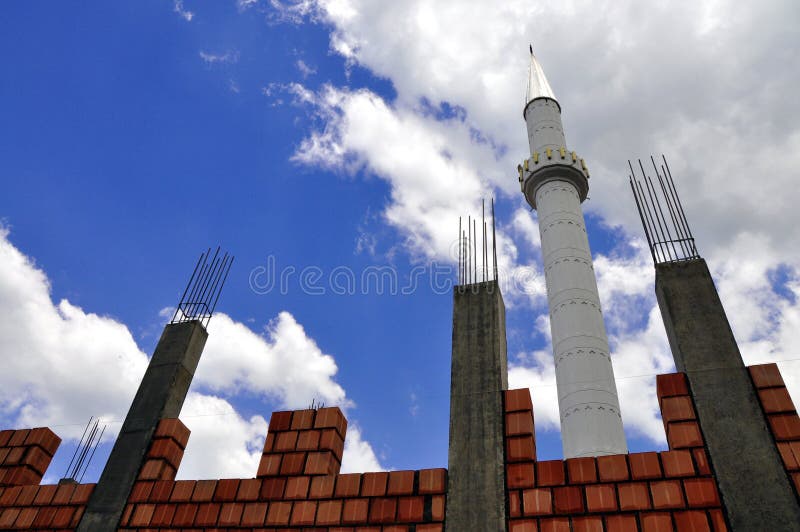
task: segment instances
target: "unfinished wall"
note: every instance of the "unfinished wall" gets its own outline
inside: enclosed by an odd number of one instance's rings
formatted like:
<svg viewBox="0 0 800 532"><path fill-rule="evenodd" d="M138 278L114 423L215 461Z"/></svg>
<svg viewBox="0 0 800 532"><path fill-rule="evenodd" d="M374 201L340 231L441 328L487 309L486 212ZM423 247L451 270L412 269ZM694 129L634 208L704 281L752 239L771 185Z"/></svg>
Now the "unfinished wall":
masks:
<svg viewBox="0 0 800 532"><path fill-rule="evenodd" d="M250 530L312 530L334 532L442 532L445 512L446 469L339 474L347 423L338 407L273 413L256 478L208 480L174 480L189 436L189 430L176 418L160 421L121 518L119 530L207 530L220 528ZM95 484L38 485L40 476L11 476L0 486L0 529L35 530L74 530L80 520ZM19 448L11 457L26 456L42 444L52 454L58 446L59 439L48 428L29 431L3 431L0 435L8 445L1 446L0 456L13 454L4 450Z"/></svg>
<svg viewBox="0 0 800 532"><path fill-rule="evenodd" d="M510 532L561 531L633 532L692 531L725 531L729 529L690 391L684 373L657 376L658 398L670 450L568 460L536 461L532 404L528 390L513 390L505 393L506 448L509 524ZM800 494L800 419L775 364L749 367L753 381L788 475L792 478L796 492Z"/></svg>
<svg viewBox="0 0 800 532"><path fill-rule="evenodd" d="M338 408L273 413L259 468L254 478L174 481L190 433L177 418L160 421L123 513L120 529L140 532L217 530L351 532L443 532L445 516L447 476L446 469L339 474L347 423ZM697 417L695 405L684 373L658 376L657 392L670 450L564 460L537 461L532 402L528 389L503 392L506 483L506 510L510 532L717 532L730 530ZM95 484L38 485L60 439L47 428L0 432L0 530L75 530ZM800 420L775 364L749 367L749 373L785 469L796 490L800 489Z"/></svg>

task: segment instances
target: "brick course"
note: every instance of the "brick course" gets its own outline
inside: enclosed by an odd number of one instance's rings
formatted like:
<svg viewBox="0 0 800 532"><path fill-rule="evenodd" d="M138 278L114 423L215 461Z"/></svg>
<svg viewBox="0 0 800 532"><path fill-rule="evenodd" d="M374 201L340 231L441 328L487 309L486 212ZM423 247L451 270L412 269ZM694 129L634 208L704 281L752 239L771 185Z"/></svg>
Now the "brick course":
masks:
<svg viewBox="0 0 800 532"><path fill-rule="evenodd" d="M684 374L658 375L657 388L669 451L560 460L536 461L535 454L529 452L526 459L518 451L508 456L506 465L510 531L573 531L623 532L698 531L719 532L728 530L692 400ZM513 420L514 426L506 429L507 449L509 440L524 437L535 438L534 429L522 432L520 419L533 419L532 405L527 390L505 391L506 421ZM776 439L785 443L782 453L800 476L800 457L784 438L792 432L792 423L780 419L774 423L779 429ZM776 415L790 415L782 392L760 394L769 401L769 409ZM770 370L758 370L762 381L774 386L784 382ZM529 447L535 450L535 440Z"/></svg>
<svg viewBox="0 0 800 532"><path fill-rule="evenodd" d="M173 480L190 434L179 420L161 420L120 522L121 530L243 530L355 532L444 532L447 476L446 469L339 474L347 423L337 407L291 412L274 412L255 479ZM510 532L570 531L633 532L672 530L719 532L728 530L720 497L684 375L679 373L657 377L658 398L670 450L567 460L537 461L532 401L528 390L504 391L506 451L506 482ZM61 440L47 428L0 431L0 529L35 530L67 530L76 528L95 485L91 484L38 485ZM800 419L774 363L748 368L787 474L796 488L800 487Z"/></svg>

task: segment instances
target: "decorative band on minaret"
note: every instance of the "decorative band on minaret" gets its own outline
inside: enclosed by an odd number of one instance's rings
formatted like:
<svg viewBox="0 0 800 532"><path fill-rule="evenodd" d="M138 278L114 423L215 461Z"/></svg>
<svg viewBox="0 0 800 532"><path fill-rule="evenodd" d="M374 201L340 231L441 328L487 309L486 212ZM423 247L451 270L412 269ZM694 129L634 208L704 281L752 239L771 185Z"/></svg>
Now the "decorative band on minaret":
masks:
<svg viewBox="0 0 800 532"><path fill-rule="evenodd" d="M561 120L561 108L532 50L527 91L523 113L527 126L531 157L518 167L521 189L531 207L537 210L548 299L558 395L563 450L565 458L627 453L614 375L581 204L587 198L589 173L583 160L568 150Z"/></svg>

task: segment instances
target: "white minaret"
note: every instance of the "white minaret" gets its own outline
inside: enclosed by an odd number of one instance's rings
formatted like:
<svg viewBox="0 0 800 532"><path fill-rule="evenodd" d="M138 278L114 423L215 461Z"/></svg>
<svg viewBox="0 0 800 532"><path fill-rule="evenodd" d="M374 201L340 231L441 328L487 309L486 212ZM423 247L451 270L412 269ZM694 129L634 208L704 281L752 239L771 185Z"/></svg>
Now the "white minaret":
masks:
<svg viewBox="0 0 800 532"><path fill-rule="evenodd" d="M554 354L564 458L627 453L612 365L581 204L587 198L589 173L583 160L567 149L561 118L561 108L531 48L529 77L523 113L527 126L531 157L518 167L521 188L528 202L538 213Z"/></svg>

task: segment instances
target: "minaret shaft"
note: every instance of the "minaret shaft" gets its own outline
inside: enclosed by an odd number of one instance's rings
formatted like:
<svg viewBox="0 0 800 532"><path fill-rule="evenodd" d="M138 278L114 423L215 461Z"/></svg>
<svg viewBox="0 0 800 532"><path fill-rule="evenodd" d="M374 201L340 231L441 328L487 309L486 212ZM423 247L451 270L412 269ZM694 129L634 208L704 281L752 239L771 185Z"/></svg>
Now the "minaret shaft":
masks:
<svg viewBox="0 0 800 532"><path fill-rule="evenodd" d="M540 186L536 193L550 317L564 455L567 458L627 452L607 339L578 191L571 182L554 179Z"/></svg>
<svg viewBox="0 0 800 532"><path fill-rule="evenodd" d="M531 76L524 115L527 126L531 157L520 170L520 180L523 191L530 205L537 210L548 299L564 456L569 458L627 453L613 370L581 204L588 192L588 173L584 164L574 152L567 151L559 104L551 94L531 94L531 87L549 87L543 74L536 58L532 55Z"/></svg>
<svg viewBox="0 0 800 532"><path fill-rule="evenodd" d="M530 151L532 155L535 151L545 155L547 147L555 151L566 144L561 117L560 107L556 100L548 98L540 98L527 104L524 114L526 121Z"/></svg>

